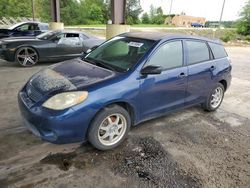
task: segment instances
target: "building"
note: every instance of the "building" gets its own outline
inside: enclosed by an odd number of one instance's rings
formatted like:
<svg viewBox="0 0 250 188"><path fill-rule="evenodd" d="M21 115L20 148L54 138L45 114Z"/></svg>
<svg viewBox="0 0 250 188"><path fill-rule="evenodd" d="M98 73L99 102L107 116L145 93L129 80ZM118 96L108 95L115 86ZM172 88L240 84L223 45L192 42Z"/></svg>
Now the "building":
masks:
<svg viewBox="0 0 250 188"><path fill-rule="evenodd" d="M176 15L172 18L171 23L176 26L179 27L191 27L192 22L193 24L196 23L200 24L204 26L205 25L205 21L206 21L204 17L198 17L188 16L184 14L180 14L182 15Z"/></svg>

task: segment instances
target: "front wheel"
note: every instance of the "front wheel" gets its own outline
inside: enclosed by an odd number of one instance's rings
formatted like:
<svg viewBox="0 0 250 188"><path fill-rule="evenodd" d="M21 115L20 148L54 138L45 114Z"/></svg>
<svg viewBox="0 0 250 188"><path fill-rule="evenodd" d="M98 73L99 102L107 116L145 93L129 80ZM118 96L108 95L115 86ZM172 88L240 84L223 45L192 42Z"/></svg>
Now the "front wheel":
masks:
<svg viewBox="0 0 250 188"><path fill-rule="evenodd" d="M29 47L23 47L19 48L16 52L16 62L17 62L22 66L27 67L32 66L36 64L38 60L38 55L37 53L33 48Z"/></svg>
<svg viewBox="0 0 250 188"><path fill-rule="evenodd" d="M216 111L214 110L218 109L222 102L224 97L225 88L224 87L221 83L217 83L215 87L212 90L206 100L202 105L205 110L208 111Z"/></svg>
<svg viewBox="0 0 250 188"><path fill-rule="evenodd" d="M100 113L98 113L91 124L90 128L88 132L88 138L91 144L96 148L100 150L105 150L112 149L116 147L124 140L130 129L131 123L131 121L129 113L123 108L119 106L115 105L111 106L103 109Z"/></svg>

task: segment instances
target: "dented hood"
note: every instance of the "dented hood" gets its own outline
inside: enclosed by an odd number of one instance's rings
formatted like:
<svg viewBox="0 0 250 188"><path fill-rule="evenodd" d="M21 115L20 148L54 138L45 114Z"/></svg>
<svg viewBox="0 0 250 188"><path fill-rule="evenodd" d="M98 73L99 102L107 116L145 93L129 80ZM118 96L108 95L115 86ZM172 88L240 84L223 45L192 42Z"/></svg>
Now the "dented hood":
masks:
<svg viewBox="0 0 250 188"><path fill-rule="evenodd" d="M45 94L57 91L68 91L80 89L85 89L89 86L108 79L114 76L115 74L114 72L85 62L80 59L75 59L64 62L43 70L34 75L30 81L30 84L37 90L41 93Z"/></svg>

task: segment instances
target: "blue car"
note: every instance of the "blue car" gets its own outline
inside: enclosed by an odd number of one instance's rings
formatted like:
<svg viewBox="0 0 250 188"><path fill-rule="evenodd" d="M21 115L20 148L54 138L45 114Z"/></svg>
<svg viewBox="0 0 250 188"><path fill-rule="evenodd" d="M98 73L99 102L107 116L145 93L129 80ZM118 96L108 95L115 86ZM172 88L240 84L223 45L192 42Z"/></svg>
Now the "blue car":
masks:
<svg viewBox="0 0 250 188"><path fill-rule="evenodd" d="M204 38L182 35L171 35L163 33L151 33L129 32L115 37L105 42L80 58L66 61L52 66L33 75L18 94L19 107L25 123L33 133L47 141L58 144L83 141L89 140L92 145L100 150L107 150L118 146L125 138L131 127L147 120L161 116L173 111L199 104L207 111L214 111L221 105L225 92L231 83L231 67L230 60L224 48L220 42Z"/></svg>

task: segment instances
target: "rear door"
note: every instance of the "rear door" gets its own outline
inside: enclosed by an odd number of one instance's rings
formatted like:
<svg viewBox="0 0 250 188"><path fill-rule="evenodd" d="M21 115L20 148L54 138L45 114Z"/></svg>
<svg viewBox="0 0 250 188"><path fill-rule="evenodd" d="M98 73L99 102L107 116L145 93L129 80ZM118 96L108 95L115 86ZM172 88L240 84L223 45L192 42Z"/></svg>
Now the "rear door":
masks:
<svg viewBox="0 0 250 188"><path fill-rule="evenodd" d="M188 70L188 85L186 95L186 102L187 106L189 104L198 103L204 100L211 88L213 81L213 75L215 68L216 70L216 65L212 58L212 55L210 50L206 42L201 40L193 40L189 39L191 40L185 40L185 46L187 58Z"/></svg>
<svg viewBox="0 0 250 188"><path fill-rule="evenodd" d="M187 68L184 64L183 45L181 40L176 40L174 41L169 41L159 47L156 51L150 58L144 67L150 65L160 66L164 69L161 74L153 75L148 75L144 78L142 77L140 88L141 104L141 119L146 119L158 116L167 111L173 110L184 105L185 99L185 95L187 84Z"/></svg>

